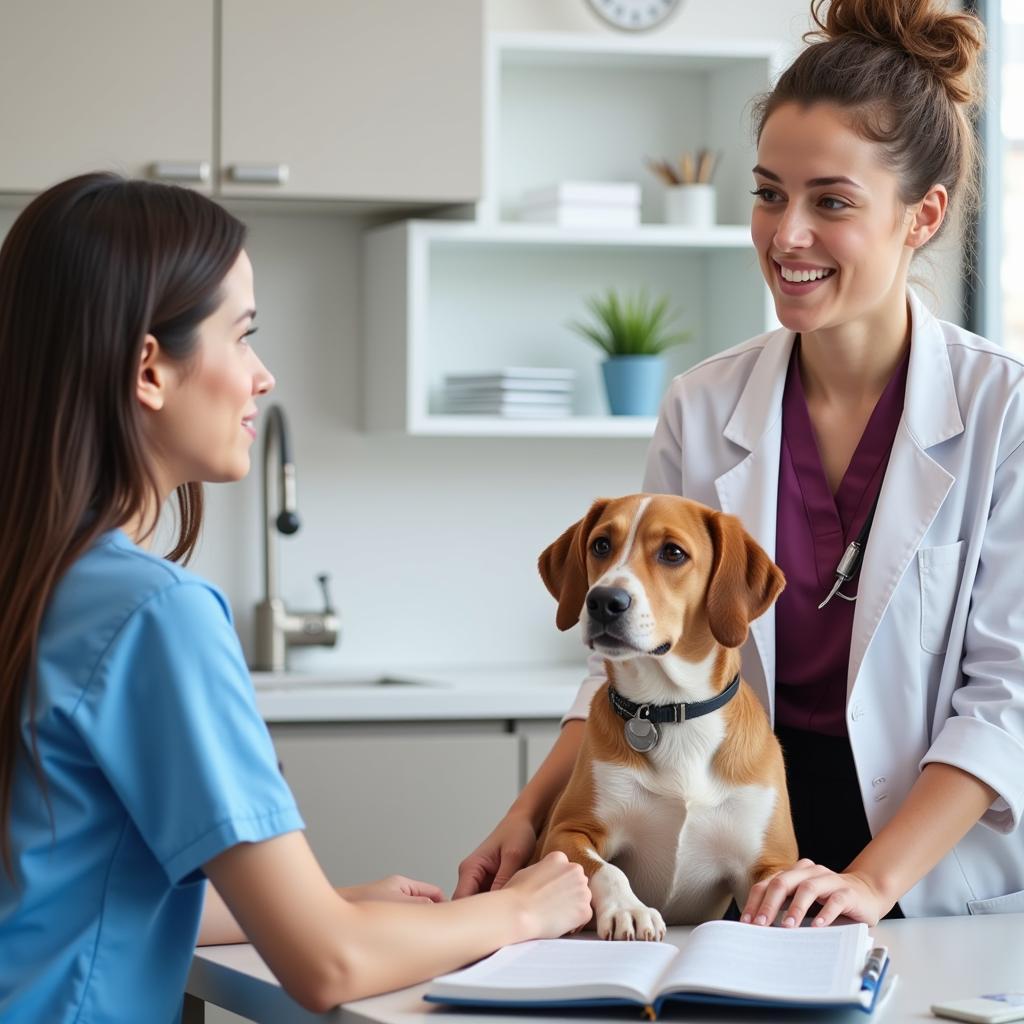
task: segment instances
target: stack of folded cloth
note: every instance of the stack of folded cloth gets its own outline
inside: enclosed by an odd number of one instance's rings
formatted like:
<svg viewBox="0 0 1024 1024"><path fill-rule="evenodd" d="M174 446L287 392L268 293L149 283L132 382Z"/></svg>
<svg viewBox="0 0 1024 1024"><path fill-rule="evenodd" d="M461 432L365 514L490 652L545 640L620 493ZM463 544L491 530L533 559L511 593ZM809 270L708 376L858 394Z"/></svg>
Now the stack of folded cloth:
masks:
<svg viewBox="0 0 1024 1024"><path fill-rule="evenodd" d="M520 368L513 367L486 372L447 374L444 383L444 402L446 413L500 416L514 418L557 418L571 415L576 371L571 369L534 367Z"/></svg>

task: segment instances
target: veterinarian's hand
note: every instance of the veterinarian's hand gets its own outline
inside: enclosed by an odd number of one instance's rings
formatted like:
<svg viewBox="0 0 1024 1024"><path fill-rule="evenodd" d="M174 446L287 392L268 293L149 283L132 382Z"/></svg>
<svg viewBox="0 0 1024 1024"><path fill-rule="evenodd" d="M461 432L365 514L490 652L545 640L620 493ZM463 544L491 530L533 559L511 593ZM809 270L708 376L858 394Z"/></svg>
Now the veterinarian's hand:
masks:
<svg viewBox="0 0 1024 1024"><path fill-rule="evenodd" d="M557 938L579 929L589 921L591 916L591 894L583 868L578 864L569 861L564 853L555 850L537 863L518 871L505 885L505 890L522 898L524 909L528 915L530 935L540 938Z"/></svg>
<svg viewBox="0 0 1024 1024"><path fill-rule="evenodd" d="M377 901L430 903L443 902L445 898L442 890L435 885L415 880L399 875L392 875L378 881L350 887L338 888L337 893L350 902Z"/></svg>
<svg viewBox="0 0 1024 1024"><path fill-rule="evenodd" d="M875 889L867 879L852 871L837 873L808 859L802 859L791 868L752 886L746 903L741 913L741 921L758 925L772 925L785 906L782 923L784 927L798 927L814 904L821 904L812 921L813 926L831 925L841 914L853 921L874 925L895 905Z"/></svg>
<svg viewBox="0 0 1024 1024"><path fill-rule="evenodd" d="M487 890L498 890L504 887L515 873L527 863L534 852L537 841L537 834L532 824L524 817L507 815L478 847L460 863L458 883L453 893L453 900Z"/></svg>

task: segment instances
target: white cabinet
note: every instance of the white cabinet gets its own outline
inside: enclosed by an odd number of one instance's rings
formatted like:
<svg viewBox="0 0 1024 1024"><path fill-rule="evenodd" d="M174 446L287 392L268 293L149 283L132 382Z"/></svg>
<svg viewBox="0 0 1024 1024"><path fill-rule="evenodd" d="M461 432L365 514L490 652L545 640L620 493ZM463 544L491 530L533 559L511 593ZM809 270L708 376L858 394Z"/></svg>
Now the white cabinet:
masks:
<svg viewBox="0 0 1024 1024"><path fill-rule="evenodd" d="M145 0L90 0L86 3L51 0L7 0L0 9L0 192L34 192L74 174L99 168L115 169L130 176L150 177L157 162L174 162L178 171L197 179L204 168L208 181L213 152L214 76L213 7L211 0L177 0L172 6Z"/></svg>
<svg viewBox="0 0 1024 1024"><path fill-rule="evenodd" d="M180 0L171 6L152 0L9 0L0 7L0 192L35 192L73 173L106 167L131 176L179 180L218 195L435 205L472 202L480 197L482 176L483 0L448 0L442 5L403 0L382 4L345 0L294 0L288 4L242 0Z"/></svg>
<svg viewBox="0 0 1024 1024"><path fill-rule="evenodd" d="M559 721L536 720L516 723L516 732L521 736L523 743L521 773L521 785L525 785L534 775L550 751L560 734L561 726Z"/></svg>
<svg viewBox="0 0 1024 1024"><path fill-rule="evenodd" d="M359 0L295 0L289 3L253 3L249 0L222 0L221 193L226 196L281 196L455 203L475 200L481 192L481 95L483 36L481 0L447 0L441 5L412 0L366 3Z"/></svg>
<svg viewBox="0 0 1024 1024"><path fill-rule="evenodd" d="M285 775L306 822L308 839L327 875L335 885L355 884L398 873L439 884L449 895L457 880L457 864L488 834L513 801L520 786L522 741L499 721L466 723L391 723L271 725L270 730Z"/></svg>
<svg viewBox="0 0 1024 1024"><path fill-rule="evenodd" d="M694 341L669 352L669 373L678 373L709 355L777 325L749 236L750 170L754 163L749 101L769 87L778 60L774 46L751 42L666 44L655 40L536 34L492 37L488 46L485 107L485 191L473 222L414 221L368 230L364 243L364 322L367 428L439 435L649 437L654 419L609 416L599 368L603 355L570 329L568 321L587 318L585 300L609 288L667 296ZM509 366L558 366L577 370L574 416L565 419L523 420L446 414L441 390L446 373L485 372ZM643 184L642 223L633 229L569 228L515 221L522 192L567 180L629 180ZM663 224L664 188L645 167L646 157L671 157L706 147L717 152L718 223L708 228L682 228Z"/></svg>

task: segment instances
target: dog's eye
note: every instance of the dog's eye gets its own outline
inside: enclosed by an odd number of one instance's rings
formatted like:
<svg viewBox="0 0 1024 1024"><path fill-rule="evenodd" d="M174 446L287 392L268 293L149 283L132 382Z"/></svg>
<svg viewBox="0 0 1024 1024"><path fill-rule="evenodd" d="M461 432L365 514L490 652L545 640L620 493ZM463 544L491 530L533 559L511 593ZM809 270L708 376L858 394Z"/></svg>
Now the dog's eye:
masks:
<svg viewBox="0 0 1024 1024"><path fill-rule="evenodd" d="M659 560L671 564L678 564L683 562L687 557L683 549L676 544L670 542L665 544L659 553Z"/></svg>
<svg viewBox="0 0 1024 1024"><path fill-rule="evenodd" d="M595 556L600 558L608 555L611 551L611 544L607 537L598 537L591 543L591 551Z"/></svg>

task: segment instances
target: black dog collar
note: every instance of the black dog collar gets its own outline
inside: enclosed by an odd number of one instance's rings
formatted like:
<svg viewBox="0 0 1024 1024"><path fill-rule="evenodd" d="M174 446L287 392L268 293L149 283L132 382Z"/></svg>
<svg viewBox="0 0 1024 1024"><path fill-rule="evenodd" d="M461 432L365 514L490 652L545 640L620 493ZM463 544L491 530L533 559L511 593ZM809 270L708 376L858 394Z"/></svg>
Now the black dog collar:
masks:
<svg viewBox="0 0 1024 1024"><path fill-rule="evenodd" d="M739 689L740 677L738 672L728 687L712 698L703 701L662 705L635 703L625 698L612 687L608 688L609 702L615 713L625 720L636 719L646 720L655 723L679 723L708 714L724 706L735 696Z"/></svg>

